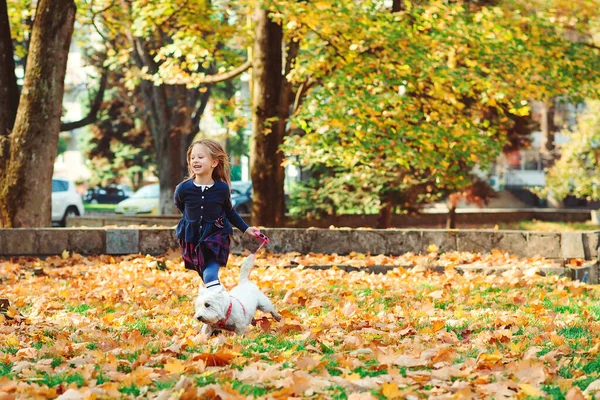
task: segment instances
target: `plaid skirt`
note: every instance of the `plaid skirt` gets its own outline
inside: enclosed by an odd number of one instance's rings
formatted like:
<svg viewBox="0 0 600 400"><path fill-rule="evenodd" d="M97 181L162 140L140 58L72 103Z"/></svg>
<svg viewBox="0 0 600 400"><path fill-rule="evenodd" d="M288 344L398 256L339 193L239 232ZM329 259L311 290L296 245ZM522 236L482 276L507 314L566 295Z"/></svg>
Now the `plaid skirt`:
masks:
<svg viewBox="0 0 600 400"><path fill-rule="evenodd" d="M221 266L226 265L229 256L230 240L229 235L224 232L217 232L207 237L198 244L189 243L181 239L179 241L185 266L186 269L195 270L202 278L205 265L205 257L212 255Z"/></svg>

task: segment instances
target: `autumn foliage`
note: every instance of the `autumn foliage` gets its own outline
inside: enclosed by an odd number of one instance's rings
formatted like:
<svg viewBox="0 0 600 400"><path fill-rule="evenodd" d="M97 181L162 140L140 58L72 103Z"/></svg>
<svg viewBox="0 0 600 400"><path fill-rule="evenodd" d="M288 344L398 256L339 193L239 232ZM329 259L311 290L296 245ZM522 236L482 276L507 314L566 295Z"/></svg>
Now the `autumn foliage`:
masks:
<svg viewBox="0 0 600 400"><path fill-rule="evenodd" d="M310 254L260 255L252 279L268 294L284 318L280 323L257 313L258 323L244 337L225 333L210 339L199 333L199 323L192 318L192 302L200 280L184 269L177 251L158 257L134 255L121 257L65 255L44 260L29 258L0 260L0 298L8 298L12 304L5 315L0 314L0 399L23 398L171 398L330 398L334 399L419 398L549 397L578 399L600 390L599 334L600 296L594 287L556 275L541 276L540 270L552 265L543 258L521 259L496 251L486 255L467 253L438 254L432 245L428 255L405 254L397 257L354 254L347 256ZM227 288L236 283L242 256L234 256L220 274ZM388 274L367 274L366 266L389 266ZM342 267L314 269L326 265L353 266L359 271L345 272ZM496 273L471 273L468 267Z"/></svg>

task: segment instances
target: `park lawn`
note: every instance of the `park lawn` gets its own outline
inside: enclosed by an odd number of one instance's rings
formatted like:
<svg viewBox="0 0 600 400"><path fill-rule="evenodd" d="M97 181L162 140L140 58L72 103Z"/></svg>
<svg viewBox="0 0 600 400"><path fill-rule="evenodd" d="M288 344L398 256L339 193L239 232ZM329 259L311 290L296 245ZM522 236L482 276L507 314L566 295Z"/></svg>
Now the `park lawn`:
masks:
<svg viewBox="0 0 600 400"><path fill-rule="evenodd" d="M423 398L439 396L477 397L562 398L600 391L600 294L595 287L554 275L540 276L536 271L550 262L542 258L521 259L496 251L489 255L454 253L390 257L355 254L348 256L309 254L260 254L252 278L272 300L284 318L278 323L258 312L259 324L240 338L227 333L209 339L199 333L199 324L191 316L199 278L182 267L178 251L159 257L133 255L83 257L66 253L61 257L0 260L0 298L8 298L12 306L5 317L0 315L0 396L53 398L68 390L87 396L108 397L176 398L261 396L340 399ZM338 269L313 270L310 265L406 265L381 276ZM511 268L498 275L459 273L454 267L475 262ZM232 256L229 265L221 270L222 282L228 287L235 285L242 257ZM426 266L446 265L445 273L433 273Z"/></svg>
<svg viewBox="0 0 600 400"><path fill-rule="evenodd" d="M597 231L600 230L600 226L594 224L590 221L586 222L555 222L532 220L525 220L514 223L509 223L499 224L499 229L521 230L534 231L554 232L577 231L586 231L593 230Z"/></svg>
<svg viewBox="0 0 600 400"><path fill-rule="evenodd" d="M84 208L86 212L93 211L99 211L114 212L115 210L116 204L98 204L84 203Z"/></svg>

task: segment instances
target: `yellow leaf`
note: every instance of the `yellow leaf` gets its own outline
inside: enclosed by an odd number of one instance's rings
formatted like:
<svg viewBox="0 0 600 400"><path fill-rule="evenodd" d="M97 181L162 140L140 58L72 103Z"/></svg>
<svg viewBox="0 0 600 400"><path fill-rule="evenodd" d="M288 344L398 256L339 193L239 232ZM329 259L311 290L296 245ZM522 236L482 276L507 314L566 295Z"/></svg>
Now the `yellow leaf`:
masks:
<svg viewBox="0 0 600 400"><path fill-rule="evenodd" d="M352 374L346 376L345 379L345 380L350 381L352 381L360 379L360 374L356 373L352 373Z"/></svg>
<svg viewBox="0 0 600 400"><path fill-rule="evenodd" d="M542 397L546 396L546 393L540 389L530 384L522 383L523 384L519 384L520 392L518 393L526 394L524 395L535 397Z"/></svg>
<svg viewBox="0 0 600 400"><path fill-rule="evenodd" d="M427 251L430 253L435 253L439 250L438 249L437 245L433 244L431 244L427 247Z"/></svg>
<svg viewBox="0 0 600 400"><path fill-rule="evenodd" d="M391 399L400 397L402 393L401 392L397 384L392 382L390 383L384 383L382 386L382 393L386 398Z"/></svg>
<svg viewBox="0 0 600 400"><path fill-rule="evenodd" d="M185 366L177 359L173 359L171 360L165 364L165 370L171 374L182 374L185 370Z"/></svg>
<svg viewBox="0 0 600 400"><path fill-rule="evenodd" d="M14 347L18 347L19 345L19 341L17 337L13 334L11 334L7 336L4 341L5 342L7 346Z"/></svg>
<svg viewBox="0 0 600 400"><path fill-rule="evenodd" d="M62 259L66 259L69 258L69 250L68 252L65 248L65 251L64 249L61 255Z"/></svg>
<svg viewBox="0 0 600 400"><path fill-rule="evenodd" d="M504 357L497 351L492 354L486 353L480 354L478 358L481 362L482 361L496 362L502 359Z"/></svg>

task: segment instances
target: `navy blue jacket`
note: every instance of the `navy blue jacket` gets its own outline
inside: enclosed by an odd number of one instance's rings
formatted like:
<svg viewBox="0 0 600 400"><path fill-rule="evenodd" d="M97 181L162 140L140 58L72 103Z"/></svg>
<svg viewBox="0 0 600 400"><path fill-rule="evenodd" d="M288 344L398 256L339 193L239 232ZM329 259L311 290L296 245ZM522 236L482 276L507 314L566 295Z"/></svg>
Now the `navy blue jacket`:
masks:
<svg viewBox="0 0 600 400"><path fill-rule="evenodd" d="M197 244L209 236L220 231L229 235L233 233L232 224L244 233L249 226L232 207L230 189L226 183L218 180L214 180L214 185L203 192L201 188L196 186L191 178L179 184L175 189L174 198L175 205L183 214L175 230L176 237L190 243Z"/></svg>

